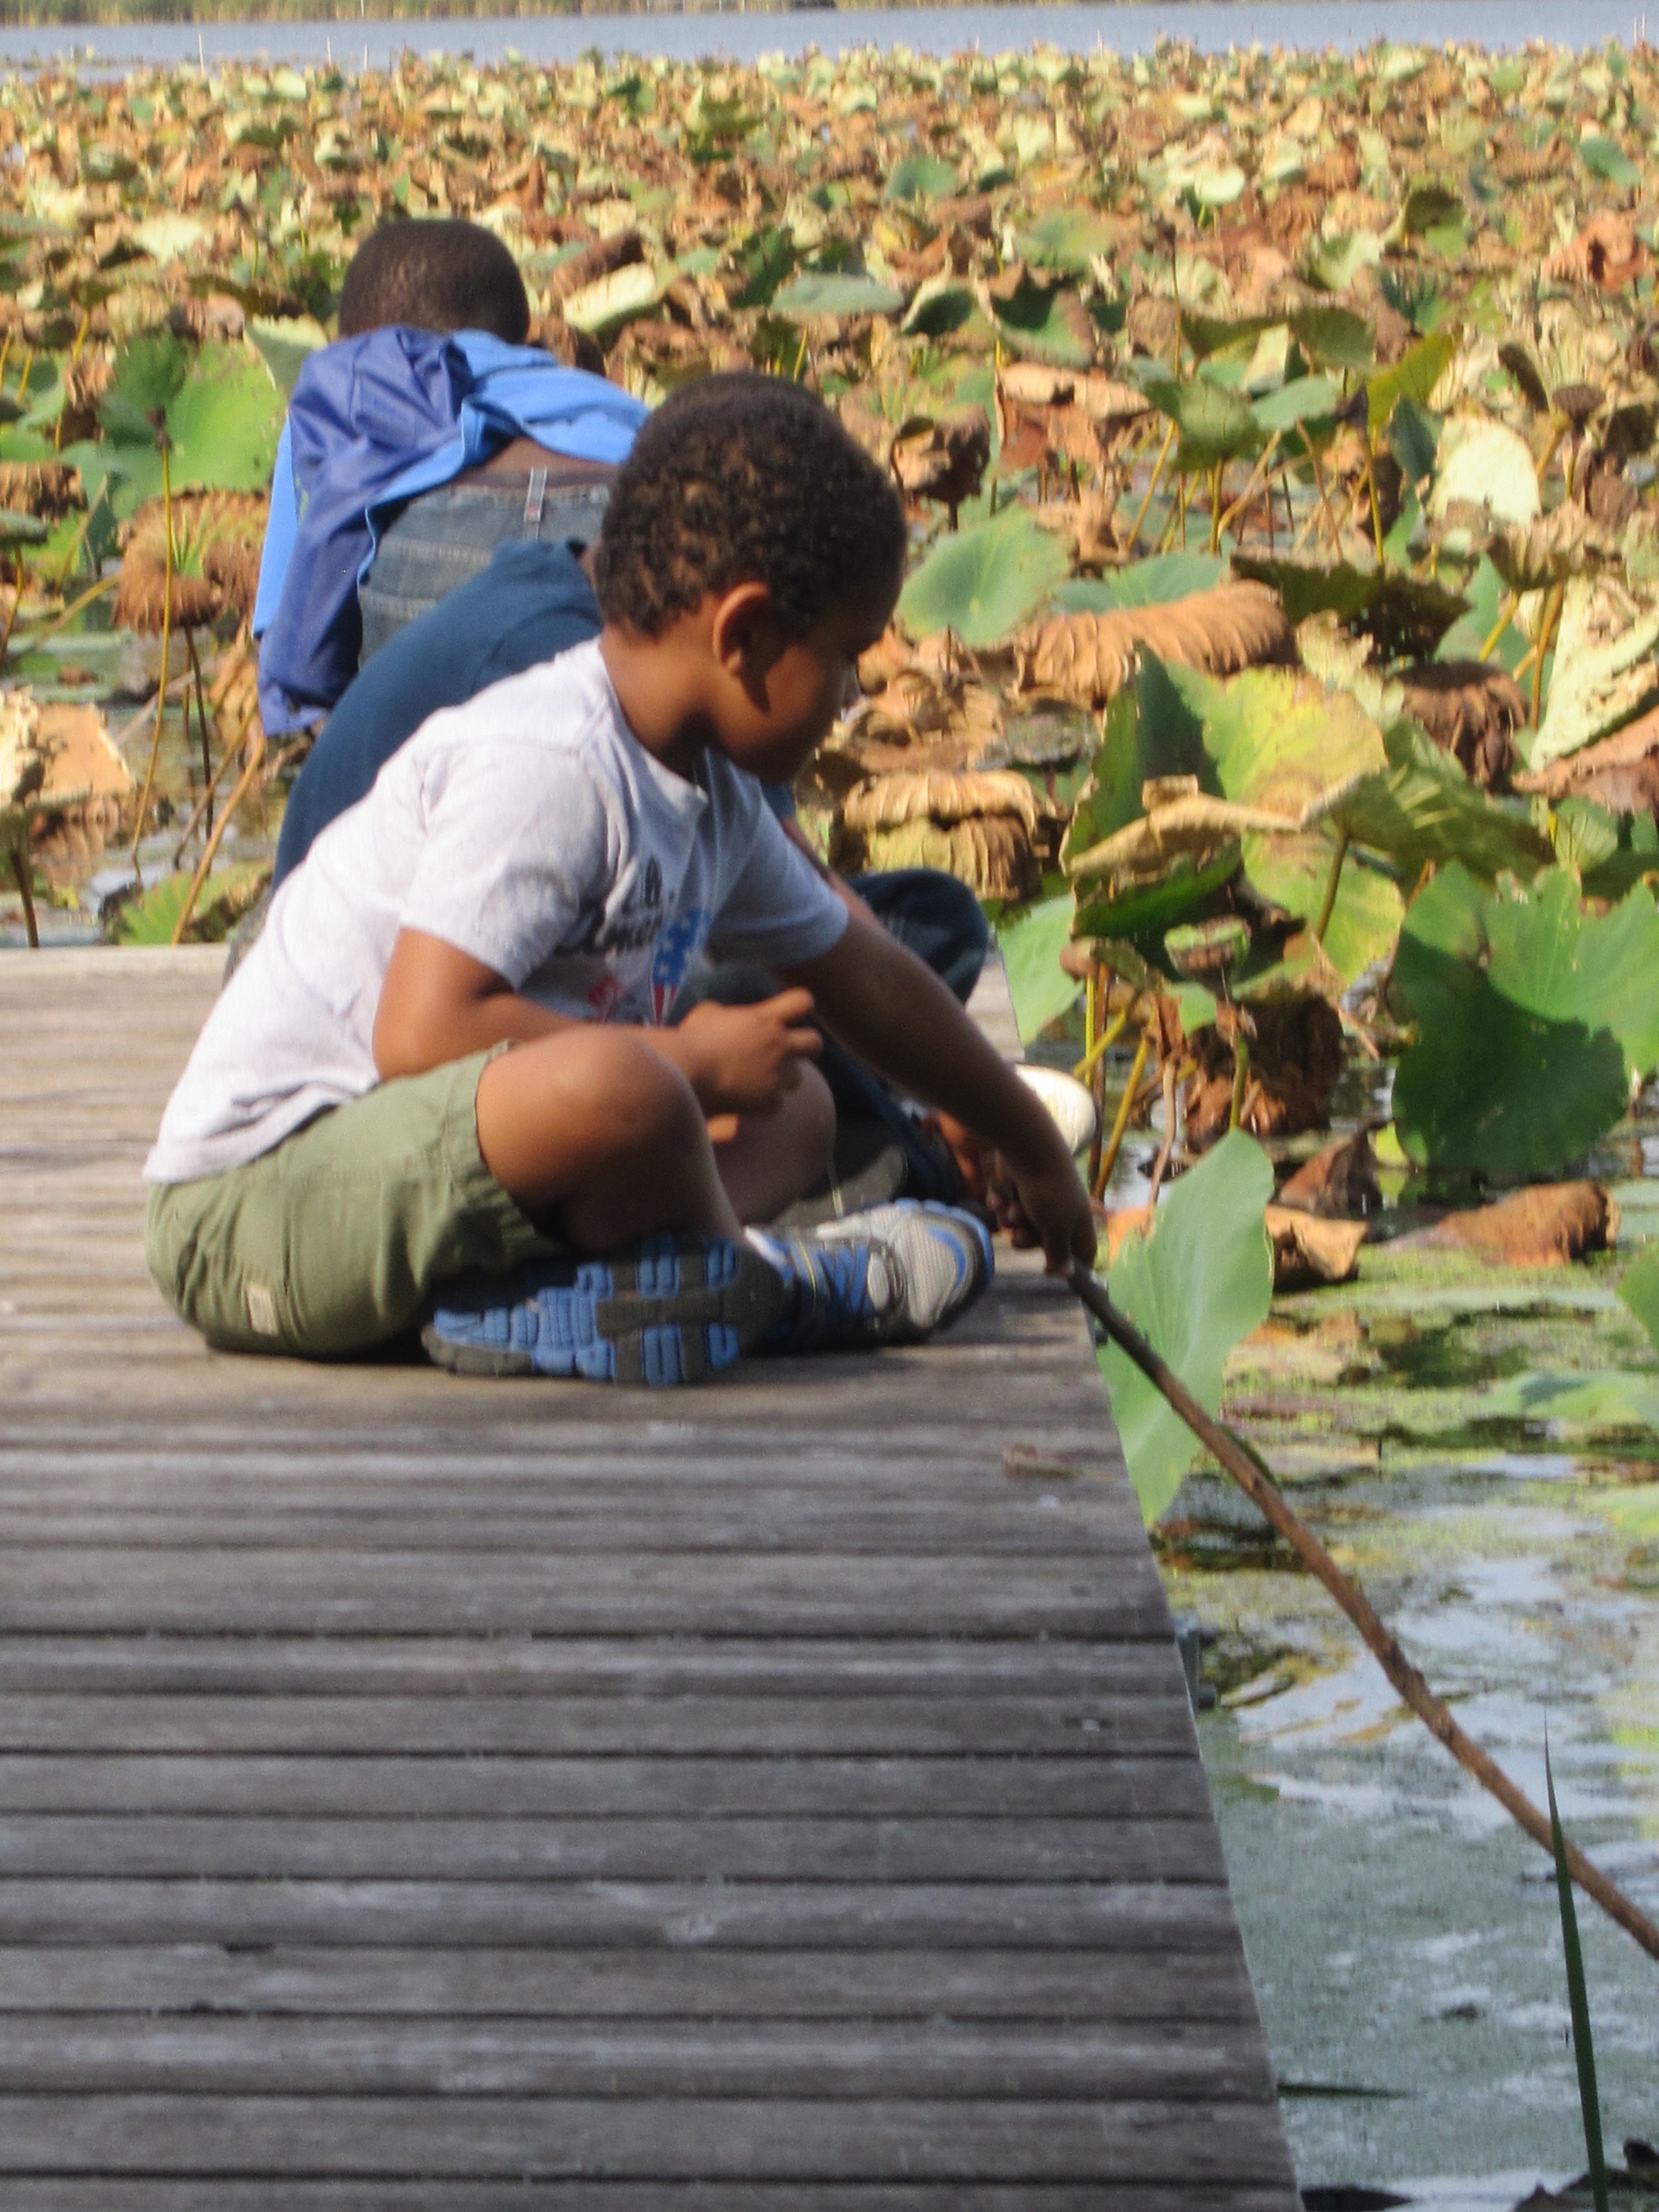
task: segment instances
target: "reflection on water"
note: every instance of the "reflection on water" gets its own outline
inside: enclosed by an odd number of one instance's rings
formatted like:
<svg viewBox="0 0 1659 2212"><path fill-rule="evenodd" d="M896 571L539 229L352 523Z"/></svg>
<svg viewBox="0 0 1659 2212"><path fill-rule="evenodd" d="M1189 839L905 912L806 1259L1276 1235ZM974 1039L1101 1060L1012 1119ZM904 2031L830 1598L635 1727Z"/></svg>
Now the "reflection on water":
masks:
<svg viewBox="0 0 1659 2212"><path fill-rule="evenodd" d="M1247 46L1353 49L1379 40L1437 44L1449 39L1510 48L1534 37L1577 47L1632 37L1634 20L1626 0L1575 0L1570 9L1537 0L1358 0L1340 6L1317 0L1227 0L1227 4L1163 0L1163 4L987 6L858 9L801 8L771 13L709 8L696 12L371 21L349 17L309 22L48 26L0 30L0 62L25 65L73 55L93 69L257 58L383 69L402 52L465 53L484 64L515 54L541 64L573 61L586 51L623 52L690 60L714 55L737 61L815 48L830 55L867 46L946 54L977 46L990 52L1025 49L1038 42L1079 52L1103 45L1122 52L1148 52L1160 37L1185 40L1206 52Z"/></svg>

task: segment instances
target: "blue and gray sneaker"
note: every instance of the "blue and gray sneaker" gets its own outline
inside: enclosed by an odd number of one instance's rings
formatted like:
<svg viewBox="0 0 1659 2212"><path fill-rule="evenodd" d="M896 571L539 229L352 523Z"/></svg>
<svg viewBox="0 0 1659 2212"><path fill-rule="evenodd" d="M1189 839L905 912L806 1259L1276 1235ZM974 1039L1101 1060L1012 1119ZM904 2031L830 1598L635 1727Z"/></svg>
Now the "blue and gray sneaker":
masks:
<svg viewBox="0 0 1659 2212"><path fill-rule="evenodd" d="M749 1239L775 1264L793 1293L793 1310L767 1343L792 1352L828 1346L869 1346L921 1340L955 1317L975 1298L992 1278L994 1265L989 1234L974 1214L939 1204L900 1200L803 1232L751 1229Z"/></svg>
<svg viewBox="0 0 1659 2212"><path fill-rule="evenodd" d="M732 1364L777 1327L788 1310L791 1294L774 1266L750 1246L713 1237L663 1234L605 1257L550 1259L508 1276L476 1277L444 1286L421 1340L433 1361L457 1373L495 1376L542 1375L635 1384L665 1385L699 1381Z"/></svg>

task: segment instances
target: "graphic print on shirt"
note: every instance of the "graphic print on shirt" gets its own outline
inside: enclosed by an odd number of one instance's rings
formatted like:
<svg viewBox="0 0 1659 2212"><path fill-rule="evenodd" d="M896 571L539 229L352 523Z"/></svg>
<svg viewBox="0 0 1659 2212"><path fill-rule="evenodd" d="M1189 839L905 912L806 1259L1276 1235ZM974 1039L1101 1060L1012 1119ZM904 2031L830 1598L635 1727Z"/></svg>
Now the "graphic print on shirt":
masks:
<svg viewBox="0 0 1659 2212"><path fill-rule="evenodd" d="M654 1021L660 1026L667 1022L678 991L702 948L713 919L709 909L696 906L668 924L659 939L653 957L650 975L652 1005Z"/></svg>

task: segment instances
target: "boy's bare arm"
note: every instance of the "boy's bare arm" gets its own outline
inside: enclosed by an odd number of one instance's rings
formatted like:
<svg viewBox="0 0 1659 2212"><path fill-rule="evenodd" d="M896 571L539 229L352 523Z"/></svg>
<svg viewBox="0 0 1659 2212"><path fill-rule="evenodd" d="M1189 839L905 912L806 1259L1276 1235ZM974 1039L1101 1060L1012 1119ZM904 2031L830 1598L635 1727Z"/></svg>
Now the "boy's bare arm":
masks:
<svg viewBox="0 0 1659 2212"><path fill-rule="evenodd" d="M530 1042L581 1025L520 996L498 972L439 938L408 929L399 932L383 983L371 1042L381 1079L418 1074L507 1042ZM799 1079L798 1060L817 1055L822 1041L806 1022L813 1008L809 994L798 988L756 1006L700 1006L678 1029L643 1028L637 1033L686 1076L708 1115L773 1112Z"/></svg>
<svg viewBox="0 0 1659 2212"><path fill-rule="evenodd" d="M881 928L854 914L837 945L819 958L780 969L784 980L811 990L821 1019L849 1048L908 1094L959 1119L1004 1156L1052 1272L1060 1272L1074 1259L1088 1264L1095 1255L1096 1233L1086 1193L1055 1125L1033 1092L1012 1072L932 970Z"/></svg>

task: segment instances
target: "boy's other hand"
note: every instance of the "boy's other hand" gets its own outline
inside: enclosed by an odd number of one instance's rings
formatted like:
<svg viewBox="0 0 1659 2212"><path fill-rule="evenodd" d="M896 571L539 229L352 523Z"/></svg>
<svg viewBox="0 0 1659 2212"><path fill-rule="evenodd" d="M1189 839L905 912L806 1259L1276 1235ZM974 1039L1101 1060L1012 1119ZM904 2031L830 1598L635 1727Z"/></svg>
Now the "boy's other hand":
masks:
<svg viewBox="0 0 1659 2212"><path fill-rule="evenodd" d="M796 988L751 1006L727 1006L705 1000L694 1008L674 1034L681 1042L680 1061L706 1115L767 1115L778 1111L785 1095L800 1082L799 1060L816 1057L822 1050L822 1036L808 1022L814 1005L811 992Z"/></svg>

